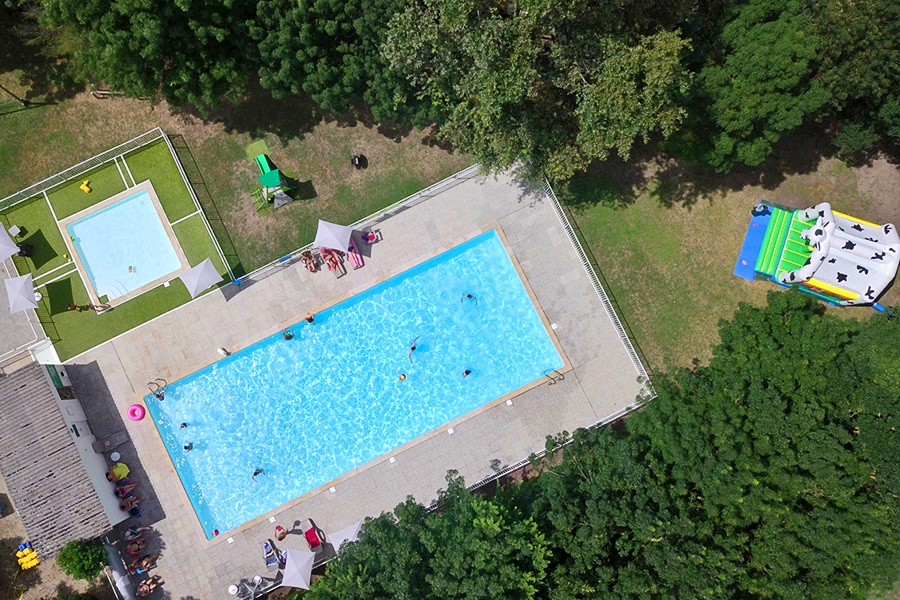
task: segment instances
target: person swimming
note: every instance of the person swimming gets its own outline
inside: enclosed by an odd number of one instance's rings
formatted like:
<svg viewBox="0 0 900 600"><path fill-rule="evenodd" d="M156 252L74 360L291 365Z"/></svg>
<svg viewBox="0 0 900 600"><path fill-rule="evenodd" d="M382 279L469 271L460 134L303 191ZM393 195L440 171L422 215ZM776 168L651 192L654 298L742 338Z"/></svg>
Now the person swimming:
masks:
<svg viewBox="0 0 900 600"><path fill-rule="evenodd" d="M256 477L261 474L265 474L265 472L263 468L256 468L253 473L252 476L253 481L256 481Z"/></svg>
<svg viewBox="0 0 900 600"><path fill-rule="evenodd" d="M413 353L417 348L417 341L419 336L416 336L416 337L413 341L410 347L408 356L410 364L411 362L412 364L412 360L411 358Z"/></svg>

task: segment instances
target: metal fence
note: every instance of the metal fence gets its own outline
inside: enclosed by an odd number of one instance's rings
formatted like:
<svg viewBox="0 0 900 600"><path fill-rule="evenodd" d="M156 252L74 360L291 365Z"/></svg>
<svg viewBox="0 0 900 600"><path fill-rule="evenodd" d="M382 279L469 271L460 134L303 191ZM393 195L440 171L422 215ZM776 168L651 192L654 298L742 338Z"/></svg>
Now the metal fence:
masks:
<svg viewBox="0 0 900 600"><path fill-rule="evenodd" d="M642 381L649 387L649 376L638 353L632 343L610 299L602 285L597 274L565 212L559 202L549 182L545 182L544 193L549 200L576 252L617 334L634 364Z"/></svg>
<svg viewBox="0 0 900 600"><path fill-rule="evenodd" d="M101 153L15 193L0 200L0 212L5 211L19 203L34 197L39 194L80 176L112 160L116 157L161 138L166 134L158 127L126 142Z"/></svg>

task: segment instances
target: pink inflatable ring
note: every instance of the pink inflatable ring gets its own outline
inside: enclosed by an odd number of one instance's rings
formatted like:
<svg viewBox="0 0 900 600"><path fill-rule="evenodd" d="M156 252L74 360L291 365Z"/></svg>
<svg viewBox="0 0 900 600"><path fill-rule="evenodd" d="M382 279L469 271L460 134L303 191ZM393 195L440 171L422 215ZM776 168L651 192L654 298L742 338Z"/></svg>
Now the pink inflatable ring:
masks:
<svg viewBox="0 0 900 600"><path fill-rule="evenodd" d="M128 412L128 417L133 421L139 421L143 419L145 415L145 408L140 404L134 404L129 407Z"/></svg>

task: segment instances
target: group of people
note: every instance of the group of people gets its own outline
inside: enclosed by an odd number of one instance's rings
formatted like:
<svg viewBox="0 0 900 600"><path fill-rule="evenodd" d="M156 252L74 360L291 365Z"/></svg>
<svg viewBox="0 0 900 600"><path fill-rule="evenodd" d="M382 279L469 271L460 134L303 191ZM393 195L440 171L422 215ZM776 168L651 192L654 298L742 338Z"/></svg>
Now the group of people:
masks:
<svg viewBox="0 0 900 600"><path fill-rule="evenodd" d="M112 468L107 475L107 479L115 484L115 493L117 497L121 499L120 504L120 509L127 512L134 518L140 518L141 514L139 506L142 500L135 495L134 491L138 484L132 483L127 476L117 477Z"/></svg>
<svg viewBox="0 0 900 600"><path fill-rule="evenodd" d="M97 304L89 303L84 305L68 304L67 310L72 311L82 312L86 310L92 310L99 313L106 310L111 307L107 304Z"/></svg>
<svg viewBox="0 0 900 600"><path fill-rule="evenodd" d="M144 575L157 566L159 554L145 554L139 556L147 547L149 540L145 533L152 531L152 527L133 525L123 532L123 542L127 542L123 552L132 559L127 568L130 575ZM137 597L143 597L149 596L151 592L164 583L159 575L154 575L139 583L137 587Z"/></svg>
<svg viewBox="0 0 900 600"><path fill-rule="evenodd" d="M326 265L328 266L329 270L340 270L342 267L342 259L345 255L345 253L339 250L335 250L328 248L321 248L319 252Z"/></svg>

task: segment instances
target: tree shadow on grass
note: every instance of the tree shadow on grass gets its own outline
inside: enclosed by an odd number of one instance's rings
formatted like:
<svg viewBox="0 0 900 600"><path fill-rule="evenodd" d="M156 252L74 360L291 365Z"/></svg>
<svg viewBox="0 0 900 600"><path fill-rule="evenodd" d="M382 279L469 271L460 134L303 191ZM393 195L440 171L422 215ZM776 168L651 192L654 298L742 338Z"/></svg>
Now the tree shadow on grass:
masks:
<svg viewBox="0 0 900 600"><path fill-rule="evenodd" d="M83 85L77 83L69 70L67 61L60 60L50 55L53 51L46 31L39 27L35 19L26 10L18 8L9 8L0 3L0 21L3 25L4 32L0 37L0 73L16 71L21 71L19 82L24 94L16 96L28 102L22 109L54 103L61 100L73 97L84 89ZM0 92L0 102L11 98Z"/></svg>
<svg viewBox="0 0 900 600"><path fill-rule="evenodd" d="M208 113L203 115L194 105L182 105L180 112L207 122L221 122L228 133L247 133L258 139L270 133L276 135L283 144L287 144L288 140L299 138L308 133L325 118L325 112L308 96L290 96L280 99L275 99L268 90L261 87L257 81L253 80L247 84L246 88L236 101L226 101Z"/></svg>
<svg viewBox="0 0 900 600"><path fill-rule="evenodd" d="M596 205L600 205L623 208L633 203L647 184L644 162L637 158L626 162L617 157L612 157L604 161L594 160L584 172L578 173L566 182L554 187L560 201L577 213Z"/></svg>
<svg viewBox="0 0 900 600"><path fill-rule="evenodd" d="M829 133L820 123L801 127L786 135L775 145L773 152L763 166L754 168L738 164L727 173L718 173L707 167L698 165L687 165L675 159L661 159L661 168L656 174L657 184L651 195L665 207L670 208L677 206L691 207L701 200L711 201L715 195L724 192L735 192L750 186L758 186L771 191L782 185L789 176L815 172L822 160L833 156Z"/></svg>

